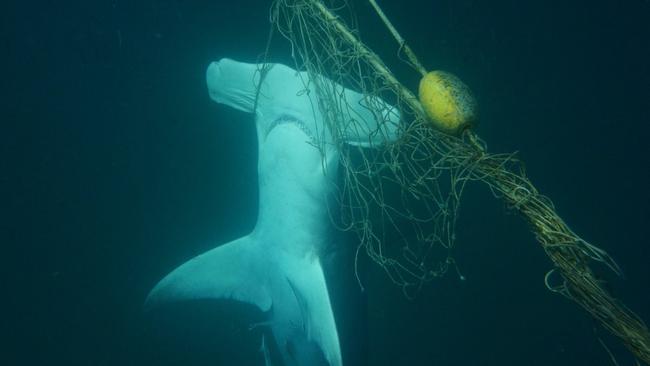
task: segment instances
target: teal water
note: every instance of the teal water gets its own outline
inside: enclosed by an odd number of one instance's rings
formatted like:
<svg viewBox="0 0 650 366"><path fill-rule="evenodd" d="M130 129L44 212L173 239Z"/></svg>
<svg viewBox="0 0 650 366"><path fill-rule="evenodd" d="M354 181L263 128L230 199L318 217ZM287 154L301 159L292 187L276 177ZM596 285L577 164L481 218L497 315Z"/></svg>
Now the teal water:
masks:
<svg viewBox="0 0 650 366"><path fill-rule="evenodd" d="M247 233L256 221L256 134L250 116L212 104L206 92L204 73L208 63L224 56L254 62L264 49L268 32L268 2L247 0L231 4L221 1L113 1L8 3L1 16L4 80L0 141L0 186L3 197L0 243L3 249L3 365L231 365L260 364L256 334L236 318L253 311L216 303L181 304L151 314L141 311L148 290L167 272L197 254ZM609 251L625 271L626 279L617 279L602 271L612 291L643 318L650 320L648 226L650 222L650 148L647 143L650 91L650 3L646 1L441 1L382 1L385 10L427 66L456 73L477 93L482 123L476 128L493 152L519 151L532 182L555 202L558 212L581 236ZM598 337L602 338L623 364L631 364L628 353L573 304L543 288L543 275L551 266L522 221L492 197L484 186L470 186L461 208L456 259L466 280L461 282L453 273L423 289L415 300L406 300L377 267L362 258L363 294L356 285L352 264L332 269L329 277L345 365L611 365ZM407 84L416 85L416 76L396 63L394 44L363 1L355 0L364 39L381 54ZM287 47L277 38L273 51L278 61L288 61ZM344 258L353 256L354 238L347 237L350 249L339 254Z"/></svg>

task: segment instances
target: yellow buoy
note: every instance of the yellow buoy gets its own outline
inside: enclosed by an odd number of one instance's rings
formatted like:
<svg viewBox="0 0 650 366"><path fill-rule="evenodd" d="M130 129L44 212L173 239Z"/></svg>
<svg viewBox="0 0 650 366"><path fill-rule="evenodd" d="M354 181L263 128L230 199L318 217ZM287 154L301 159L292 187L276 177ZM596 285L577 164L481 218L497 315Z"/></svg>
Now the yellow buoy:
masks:
<svg viewBox="0 0 650 366"><path fill-rule="evenodd" d="M420 82L419 89L419 98L422 105L435 127L449 133L458 133L471 126L477 121L477 109L476 102L468 86L461 81L458 77L450 73L438 70L430 72L423 76Z"/></svg>

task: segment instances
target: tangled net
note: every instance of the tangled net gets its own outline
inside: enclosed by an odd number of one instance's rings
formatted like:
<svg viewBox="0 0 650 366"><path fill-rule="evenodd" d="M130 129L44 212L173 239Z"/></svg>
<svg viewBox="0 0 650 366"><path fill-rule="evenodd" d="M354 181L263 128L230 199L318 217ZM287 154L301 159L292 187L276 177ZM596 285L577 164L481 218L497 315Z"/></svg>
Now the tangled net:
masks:
<svg viewBox="0 0 650 366"><path fill-rule="evenodd" d="M455 262L452 255L459 204L466 182L475 181L486 183L496 197L502 199L528 221L537 240L555 266L545 277L547 287L577 303L612 333L620 338L638 359L650 364L650 334L643 321L605 290L588 265L595 262L602 263L619 275L619 268L607 253L577 236L557 214L551 201L539 193L526 176L523 166L514 154L489 154L479 138L467 129L460 137L433 130L416 97L396 79L380 58L360 41L357 32L348 28L340 14L345 12L349 23L355 24L345 0L326 6L319 0L276 0L272 6L271 19L274 26L290 43L296 68L307 71L310 77L307 81L317 91L319 108L340 152L343 175L339 196L340 215L333 215L341 229L357 232L361 248L386 271L392 281L406 289L419 287L424 283L445 273ZM339 90L322 79L320 75L372 98L382 98L400 109L402 122L397 140L370 149L347 145L343 135L357 121ZM378 127L374 134L384 134L387 121L379 106L368 103L367 108L374 112ZM422 72L422 67L400 37L396 36L417 70ZM552 284L551 277L555 272L561 276L558 284Z"/></svg>
<svg viewBox="0 0 650 366"><path fill-rule="evenodd" d="M397 80L388 81L379 70L388 70L377 57L370 61L364 55L367 49L361 49L340 36L339 22L322 22L325 7L319 2L281 0L274 5L273 20L279 30L291 43L298 69L306 70L311 75L310 82L318 92L319 107L341 155L342 177L336 208L341 210L332 216L342 230L352 230L358 234L361 248L376 262L384 268L393 282L407 289L444 274L453 263L454 231L458 206L464 184L471 178L463 160L471 157L457 154L462 142L431 128L421 112L412 111L408 104L418 100L411 94L405 96L395 92ZM387 101L400 109L403 121L411 121L399 125L398 140L369 148L348 145L345 140L345 131L356 117L331 82L320 82L318 75L324 75L339 84L363 94L370 100L376 97ZM387 115L369 102L377 119L378 128L371 135L386 134Z"/></svg>

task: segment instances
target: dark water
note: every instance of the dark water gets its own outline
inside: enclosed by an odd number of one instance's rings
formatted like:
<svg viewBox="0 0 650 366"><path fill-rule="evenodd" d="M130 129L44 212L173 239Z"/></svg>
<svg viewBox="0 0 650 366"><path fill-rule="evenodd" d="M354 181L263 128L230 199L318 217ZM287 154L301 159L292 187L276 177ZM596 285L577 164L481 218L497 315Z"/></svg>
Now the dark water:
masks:
<svg viewBox="0 0 650 366"><path fill-rule="evenodd" d="M208 249L249 232L256 214L255 133L251 117L210 102L203 82L207 63L225 56L253 62L264 50L268 29L267 1L116 1L8 2L0 13L3 83L0 153L3 335L1 365L182 365L255 364L259 360L257 335L239 321L215 317L215 313L245 315L254 311L210 303L188 304L153 313L144 313L141 305L149 289L171 268ZM610 252L627 274L623 281L603 273L614 293L646 320L650 319L648 227L650 223L650 149L648 139L650 88L650 2L646 0L610 1L406 1L383 1L385 10L427 65L457 73L475 90L481 107L481 125L476 129L494 152L518 150L536 187L553 199L559 212L580 235ZM332 273L333 299L346 365L611 365L599 336L624 364L631 364L628 353L573 304L545 290L542 277L551 266L520 218L509 212L480 185L470 187L462 206L457 257L466 282L452 274L427 286L416 300L406 300L375 266L362 262L363 294L356 287L351 266L344 266ZM394 64L395 47L366 4L357 0L364 39ZM395 67L405 81L415 86L415 76ZM279 44L275 54L279 60L288 58Z"/></svg>

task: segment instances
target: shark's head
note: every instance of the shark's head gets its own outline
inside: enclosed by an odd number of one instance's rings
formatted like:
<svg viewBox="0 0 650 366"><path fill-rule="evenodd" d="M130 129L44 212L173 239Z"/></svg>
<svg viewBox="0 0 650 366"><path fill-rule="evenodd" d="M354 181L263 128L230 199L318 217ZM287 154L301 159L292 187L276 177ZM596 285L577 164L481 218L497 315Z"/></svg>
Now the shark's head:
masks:
<svg viewBox="0 0 650 366"><path fill-rule="evenodd" d="M397 139L399 134L400 114L397 109L376 96L356 92L324 77L296 70L281 64L269 64L263 65L244 63L225 58L210 64L207 71L206 78L210 98L215 101L245 112L255 113L261 131L267 133L284 121L301 121L301 126L310 138L318 140L319 144L331 144L340 142L365 147L375 147ZM323 110L324 105L335 106L337 110ZM337 100L327 100L328 96Z"/></svg>

